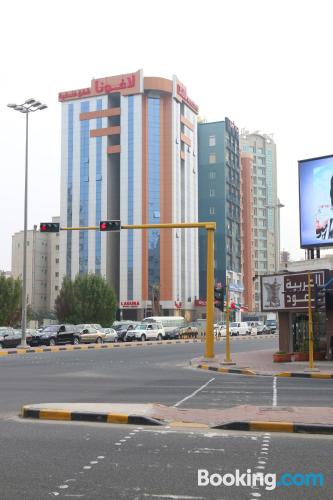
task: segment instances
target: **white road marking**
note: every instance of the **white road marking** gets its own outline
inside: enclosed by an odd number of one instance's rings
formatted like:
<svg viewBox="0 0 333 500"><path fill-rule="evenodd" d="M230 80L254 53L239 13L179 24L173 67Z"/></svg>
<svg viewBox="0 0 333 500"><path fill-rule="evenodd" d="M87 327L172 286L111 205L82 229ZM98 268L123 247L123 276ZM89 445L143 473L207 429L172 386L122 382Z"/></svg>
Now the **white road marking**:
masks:
<svg viewBox="0 0 333 500"><path fill-rule="evenodd" d="M272 406L275 407L277 406L277 377L274 377L273 380L273 399Z"/></svg>
<svg viewBox="0 0 333 500"><path fill-rule="evenodd" d="M206 387L208 386L208 384L215 380L215 378L211 378L207 383L200 387L198 389L188 396L184 398L175 404L174 403L173 407L177 407L184 402L189 399L193 397L202 390Z"/></svg>

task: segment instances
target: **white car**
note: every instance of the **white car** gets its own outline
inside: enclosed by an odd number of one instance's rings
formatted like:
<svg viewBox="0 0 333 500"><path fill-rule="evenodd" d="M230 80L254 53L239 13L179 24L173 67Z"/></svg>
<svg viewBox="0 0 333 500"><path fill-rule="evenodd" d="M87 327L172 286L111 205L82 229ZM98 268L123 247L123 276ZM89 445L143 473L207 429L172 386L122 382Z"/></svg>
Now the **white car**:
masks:
<svg viewBox="0 0 333 500"><path fill-rule="evenodd" d="M251 326L250 328L247 322L231 322L230 325L230 335L234 336L243 335L250 335L251 333Z"/></svg>
<svg viewBox="0 0 333 500"><path fill-rule="evenodd" d="M105 332L104 342L117 342L117 332L112 328L102 328L101 330L104 334Z"/></svg>
<svg viewBox="0 0 333 500"><path fill-rule="evenodd" d="M143 323L137 326L133 329L132 333L135 337L135 339L143 341L155 339L157 340L161 340L165 338L165 332L163 327L161 323L155 322L153 323Z"/></svg>

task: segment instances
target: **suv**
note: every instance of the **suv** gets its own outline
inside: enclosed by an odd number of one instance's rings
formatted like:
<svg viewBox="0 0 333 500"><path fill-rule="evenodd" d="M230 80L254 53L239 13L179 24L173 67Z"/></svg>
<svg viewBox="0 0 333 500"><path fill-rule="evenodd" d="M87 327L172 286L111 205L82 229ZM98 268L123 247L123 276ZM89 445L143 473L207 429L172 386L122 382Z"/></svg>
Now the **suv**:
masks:
<svg viewBox="0 0 333 500"><path fill-rule="evenodd" d="M153 339L162 340L165 336L165 332L163 327L161 323L156 322L152 323L144 323L137 325L133 331L133 334L135 334L135 339L143 341Z"/></svg>
<svg viewBox="0 0 333 500"><path fill-rule="evenodd" d="M68 343L76 345L80 343L80 333L74 325L66 324L60 325L50 325L45 328L44 329L39 337L40 344L45 344L51 346Z"/></svg>

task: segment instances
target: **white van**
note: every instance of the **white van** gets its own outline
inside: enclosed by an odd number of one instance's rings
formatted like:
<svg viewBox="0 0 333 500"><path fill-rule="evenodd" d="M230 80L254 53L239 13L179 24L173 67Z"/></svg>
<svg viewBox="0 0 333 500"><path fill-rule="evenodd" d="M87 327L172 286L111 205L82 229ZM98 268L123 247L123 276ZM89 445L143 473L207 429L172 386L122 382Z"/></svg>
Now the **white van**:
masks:
<svg viewBox="0 0 333 500"><path fill-rule="evenodd" d="M243 335L250 335L251 333L251 328L248 324L247 322L231 322L230 325L230 335L234 336Z"/></svg>

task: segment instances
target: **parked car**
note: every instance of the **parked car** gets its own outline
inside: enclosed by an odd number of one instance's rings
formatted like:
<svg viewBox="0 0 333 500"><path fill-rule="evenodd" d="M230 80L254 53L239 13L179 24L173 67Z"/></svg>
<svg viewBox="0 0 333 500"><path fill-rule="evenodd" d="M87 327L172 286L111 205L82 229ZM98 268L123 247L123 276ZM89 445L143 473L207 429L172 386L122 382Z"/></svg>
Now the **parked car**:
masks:
<svg viewBox="0 0 333 500"><path fill-rule="evenodd" d="M37 346L41 345L40 338L44 329L45 328L38 328L38 329L32 332L30 337L29 340L27 338L27 343L31 346Z"/></svg>
<svg viewBox="0 0 333 500"><path fill-rule="evenodd" d="M119 341L121 342L125 340L125 336L127 332L127 331L132 330L140 323L134 322L121 322L113 326L113 327L117 334L117 339L118 343Z"/></svg>
<svg viewBox="0 0 333 500"><path fill-rule="evenodd" d="M66 324L61 325L50 325L46 327L43 331L40 336L40 343L51 346L68 343L75 344L80 344L80 334L77 329L74 325Z"/></svg>
<svg viewBox="0 0 333 500"><path fill-rule="evenodd" d="M250 328L247 322L231 322L230 325L230 335L234 336L243 335L250 335L251 333L251 326Z"/></svg>
<svg viewBox="0 0 333 500"><path fill-rule="evenodd" d="M180 335L180 327L177 327L172 330L170 330L167 332L165 332L165 339L173 340L175 339L179 339Z"/></svg>
<svg viewBox="0 0 333 500"><path fill-rule="evenodd" d="M191 323L190 322L187 326L180 328L179 329L179 337L182 338L197 338L199 334L199 332L198 328L195 324Z"/></svg>
<svg viewBox="0 0 333 500"><path fill-rule="evenodd" d="M99 330L89 324L87 325L85 324L81 324L76 327L79 334L80 342L83 343L103 343L104 340L106 335L103 331L102 333L102 328Z"/></svg>
<svg viewBox="0 0 333 500"><path fill-rule="evenodd" d="M270 329L261 321L256 321L252 323L252 333L255 335L260 335L270 333Z"/></svg>
<svg viewBox="0 0 333 500"><path fill-rule="evenodd" d="M163 327L161 323L153 322L155 323L144 323L137 325L133 331L135 334L135 339L143 341L154 339L161 340L165 337L165 332Z"/></svg>
<svg viewBox="0 0 333 500"><path fill-rule="evenodd" d="M102 328L100 331L104 333L105 333L104 342L117 342L117 333L114 328Z"/></svg>
<svg viewBox="0 0 333 500"><path fill-rule="evenodd" d="M277 321L274 319L270 319L272 320L266 320L266 327L268 327L270 331L270 333L276 333L277 329Z"/></svg>
<svg viewBox="0 0 333 500"><path fill-rule="evenodd" d="M0 331L0 348L16 348L21 342L21 335L19 332L15 332L12 328L7 329L2 327Z"/></svg>

